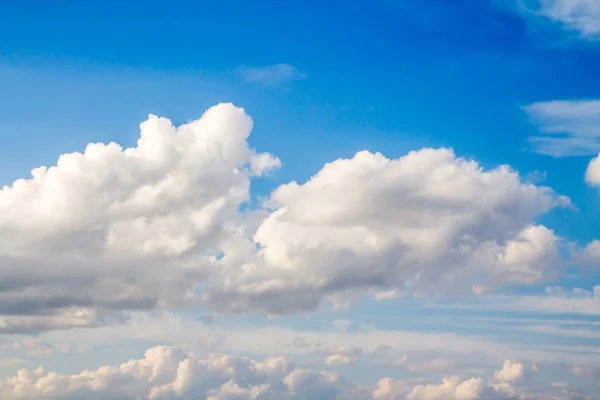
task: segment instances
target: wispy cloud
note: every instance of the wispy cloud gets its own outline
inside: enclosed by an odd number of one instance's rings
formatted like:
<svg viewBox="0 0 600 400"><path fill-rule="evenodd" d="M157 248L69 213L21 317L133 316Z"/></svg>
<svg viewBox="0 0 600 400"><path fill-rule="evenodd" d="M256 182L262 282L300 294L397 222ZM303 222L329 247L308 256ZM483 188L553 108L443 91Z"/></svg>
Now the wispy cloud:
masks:
<svg viewBox="0 0 600 400"><path fill-rule="evenodd" d="M594 155L600 153L600 100L555 100L551 101L533 103L523 108L530 118L530 122L539 128L540 135L532 136L528 138L532 151L556 157L584 155Z"/></svg>
<svg viewBox="0 0 600 400"><path fill-rule="evenodd" d="M306 75L300 72L296 67L286 64L278 64L264 67L256 67L244 66L238 67L238 72L243 79L249 82L259 83L268 86L272 86L281 84L290 81L305 79Z"/></svg>
<svg viewBox="0 0 600 400"><path fill-rule="evenodd" d="M600 1L596 0L540 0L538 14L542 16L561 23L565 28L579 33L581 37L595 40L600 39Z"/></svg>

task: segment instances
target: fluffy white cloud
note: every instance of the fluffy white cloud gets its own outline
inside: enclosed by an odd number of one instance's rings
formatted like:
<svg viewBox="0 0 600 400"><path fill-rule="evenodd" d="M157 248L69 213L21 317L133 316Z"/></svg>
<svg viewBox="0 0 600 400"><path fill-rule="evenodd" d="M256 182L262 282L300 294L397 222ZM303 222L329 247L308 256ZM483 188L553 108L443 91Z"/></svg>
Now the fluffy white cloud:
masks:
<svg viewBox="0 0 600 400"><path fill-rule="evenodd" d="M558 261L557 238L552 231L534 224L535 218L553 207L568 204L568 199L556 195L551 189L523 183L517 173L505 166L485 171L475 162L456 157L450 149L423 149L394 160L365 151L357 153L352 159L340 159L330 163L304 184L292 182L276 189L264 205L274 210L258 228L253 239L261 247L255 258L228 275L221 286L215 286L206 299L222 311L266 310L271 313L283 313L295 310L310 310L326 299L342 301L345 297L368 293L372 294L395 290L412 294L473 290L472 285L480 291L504 284L529 284L542 281ZM222 264L231 265L226 252Z"/></svg>
<svg viewBox="0 0 600 400"><path fill-rule="evenodd" d="M494 373L494 378L502 382L516 382L525 378L526 372L526 368L524 364L518 362L506 360L504 364L502 369Z"/></svg>
<svg viewBox="0 0 600 400"><path fill-rule="evenodd" d="M516 399L519 394L517 390L508 384L498 385L493 385L486 383L482 378L472 378L464 380L457 376L451 376L445 378L439 383L415 385L410 381L404 380L394 380L389 378L385 378L379 381L376 388L372 393L373 400L475 400L489 400Z"/></svg>
<svg viewBox="0 0 600 400"><path fill-rule="evenodd" d="M558 157L577 155L595 155L600 151L600 100L555 100L534 103L524 107L524 111L529 115L531 123L539 127L541 135L529 137L529 141L534 151L551 156Z"/></svg>
<svg viewBox="0 0 600 400"><path fill-rule="evenodd" d="M223 312L261 311L283 313L313 309L327 299L342 305L359 296L374 295L381 299L404 295L473 291L479 294L503 284L531 284L543 281L558 264L558 238L549 229L535 224L536 217L554 207L568 204L568 199L556 195L551 189L521 182L519 175L506 166L485 171L475 162L459 158L449 149L424 149L393 160L366 151L329 163L305 184L294 182L277 187L260 210L239 211L249 197L250 180L280 165L277 157L250 149L247 140L253 124L249 116L229 103L210 108L200 119L175 128L168 119L151 116L141 126L141 134L136 147L124 149L115 143L88 145L83 153L62 154L55 167L33 169L31 178L18 180L0 191L0 333L32 333L46 329L96 326L124 319L123 310L184 307L201 301Z"/></svg>
<svg viewBox="0 0 600 400"><path fill-rule="evenodd" d="M250 225L237 210L249 195L249 179L279 165L279 160L267 154L258 154L249 148L246 140L252 128L252 120L240 109L228 103L210 108L200 119L175 128L169 120L151 115L142 125L137 147L124 149L117 144L89 144L83 153L62 154L55 166L33 169L31 178L18 180L0 191L0 332L31 331L49 328L100 324L107 318L120 317L109 310L153 308L158 305L179 306L191 300L194 286L210 276L217 264L216 252L228 248L228 242L243 236Z"/></svg>
<svg viewBox="0 0 600 400"><path fill-rule="evenodd" d="M600 185L600 154L591 160L587 167L585 175L585 179L588 184L596 186ZM599 129L600 131L600 124Z"/></svg>
<svg viewBox="0 0 600 400"><path fill-rule="evenodd" d="M57 400L122 399L194 399L227 400L242 399L265 400L271 399L320 400L480 400L518 399L543 400L568 391L574 396L566 398L588 398L582 396L578 397L567 384L553 385L549 382L542 392L532 392L526 387L512 386L517 383L514 365L509 363L504 365L503 371L510 370L502 383L494 383L481 377L463 379L457 376L450 376L433 383L430 378L392 379L383 377L373 387L356 385L335 372L306 369L298 365L292 360L282 357L272 357L259 361L244 357L216 354L201 356L192 352L185 352L177 347L159 346L147 349L143 358L130 360L117 366L106 366L70 375L49 372L41 367L34 370L20 369L16 375L0 380L0 398L8 400L53 399Z"/></svg>
<svg viewBox="0 0 600 400"><path fill-rule="evenodd" d="M115 367L107 366L73 375L63 375L46 371L41 368L34 371L20 370L16 376L0 381L0 397L7 400L43 398L62 399L128 399L137 398L160 399L189 399L206 398L214 400L237 399L332 399L345 394L350 396L358 390L335 372L321 372L299 368L290 360L280 357L272 357L260 362L244 357L214 354L201 359L193 353L186 353L176 347L160 346L148 349L143 359L134 359Z"/></svg>

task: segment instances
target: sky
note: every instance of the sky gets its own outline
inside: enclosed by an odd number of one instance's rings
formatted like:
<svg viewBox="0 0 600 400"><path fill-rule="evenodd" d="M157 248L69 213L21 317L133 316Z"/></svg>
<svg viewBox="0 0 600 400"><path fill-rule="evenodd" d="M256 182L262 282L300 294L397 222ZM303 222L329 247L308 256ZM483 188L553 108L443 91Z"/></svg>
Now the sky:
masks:
<svg viewBox="0 0 600 400"><path fill-rule="evenodd" d="M0 348L0 399L10 399L498 400L600 399L600 30L599 0L146 0L0 1Z"/></svg>

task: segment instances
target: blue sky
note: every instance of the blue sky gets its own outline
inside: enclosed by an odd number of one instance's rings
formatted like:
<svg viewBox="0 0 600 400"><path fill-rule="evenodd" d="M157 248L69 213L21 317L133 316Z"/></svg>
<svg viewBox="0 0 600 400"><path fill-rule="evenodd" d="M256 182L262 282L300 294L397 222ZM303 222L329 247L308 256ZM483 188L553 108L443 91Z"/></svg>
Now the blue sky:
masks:
<svg viewBox="0 0 600 400"><path fill-rule="evenodd" d="M73 265L66 243L93 240L94 229L106 229L106 247L124 225L111 222L120 203L106 204L106 214L90 212L116 185L101 172L114 167L113 180L128 167L112 159L102 166L73 162L65 186L42 184L24 194L0 193L0 238L29 238L0 249L7 283L0 293L8 304L31 304L31 314L0 310L0 320L36 328L2 332L1 394L20 399L6 382L20 369L40 366L68 374L143 357L145 347L176 344L187 351L198 346L197 339L186 338L186 330L199 337L229 337L204 348L239 356L291 355L312 369L338 369L363 389L385 376L436 379L451 371L469 377L481 370L490 390L494 369L502 368L502 353L524 366L529 380L506 380L522 394L568 390L550 383L568 379L555 371L592 368L573 375L570 390L598 397L592 382L578 380L584 375L600 376L596 351L600 342L600 262L599 205L598 178L585 178L600 150L600 8L595 0L485 1L481 0L221 1L71 1L21 2L0 0L0 184L10 186L38 166L54 166L61 154L84 151L89 142L116 143L135 148L142 122L151 114L170 119L175 126L199 119L211 106L232 102L253 119L253 131L243 144L280 160L248 178L250 202L231 199L233 207L256 210L239 230L244 236L258 228L254 241L266 248L287 249L288 253L252 254L236 261L214 261L222 271L199 284L211 297L184 307L170 295L157 294L154 305L127 306L129 299L92 295L92 300L70 299L66 284L26 283L15 271L65 271ZM380 161L353 159L358 151L380 152L392 161L424 148L452 148L456 157L440 158L440 171L454 170L466 174L452 185L473 179L483 185L458 212L453 203L464 187L447 188L451 206L439 215L420 208L425 217L444 219L451 213L482 209L482 226L449 224L444 231L450 247L467 236L490 239L469 257L468 276L462 266L431 268L410 276L396 270L358 282L364 271L404 254L401 245L393 252L349 259L346 252L366 237L319 258L311 251L341 244L343 233L333 241L308 229L339 214L354 222L373 213L341 214L348 194L329 198L326 183L304 184L328 163L350 158L355 166L344 174L341 162L318 176L334 187L363 193L356 204L389 210L389 222L415 205L401 194L434 176L418 167L425 159L410 158L397 172L357 172ZM287 269L275 278L296 282L278 297L264 297L289 309L280 316L265 317L264 299L236 298L246 309L224 310L232 292L209 289L248 273L241 265L250 259L269 272L276 257ZM195 176L201 187L135 215L150 219L170 207L193 208L184 199L204 199L202 190L236 182L207 160ZM109 267L84 275L108 261L127 264L137 255L87 253L70 277L92 282L89 290L106 290L104 277L119 273ZM493 291L483 296L420 285L442 270L453 271L456 287L493 276ZM108 317L83 327L55 322L74 306ZM149 279L131 278L139 305L156 295L149 290L184 291L178 280L170 290ZM502 262L514 262L505 273L488 272L482 252L493 245L506 251ZM198 235L193 238L197 253L204 242L210 251L238 254L229 238ZM264 218L273 208L288 211L296 231L288 231ZM525 233L527 224L548 228L554 237L524 250L513 243L543 239L544 231ZM310 337L309 345L297 347L281 342L269 353L266 338ZM392 230L374 231L385 218L355 224L383 240L397 234ZM192 260L189 251L144 261L156 266ZM479 174L507 164L520 175L516 180ZM381 337L390 339L389 360L370 356ZM570 198L570 206L553 196L524 189L529 182ZM452 358L455 371L423 367L423 363ZM383 398L431 399L404 389ZM544 278L512 276L519 268L543 272ZM479 173L458 166L458 157L478 162ZM238 224L239 217L217 215L216 225ZM437 345L421 345L412 334L427 335ZM325 285L316 290L306 276L308 270ZM214 324L199 323L198 315L216 315ZM188 176L189 171L172 169L164 176ZM371 284L377 286L387 301L377 301ZM397 224L409 230L411 218L405 215ZM191 325L169 334L163 326ZM539 370L532 359L547 364L535 378L529 376ZM442 345L457 336L457 351ZM41 256L51 261L42 268L33 262ZM378 184L376 179L387 174L399 177ZM357 361L352 351L334 346L361 348ZM190 164L210 156L190 154ZM246 342L239 338L239 329L251 332ZM54 212L45 212L49 199L55 199ZM541 251L555 246L560 258ZM471 353L465 349L470 337L476 343ZM333 267L319 275L320 262ZM264 208L260 200L271 197L271 206ZM415 365L398 361L404 353ZM175 227L156 228L159 236ZM453 260L457 253L449 253L439 260ZM415 262L429 265L429 255ZM320 334L326 350L316 346ZM401 235L404 246L416 245ZM296 267L307 261L316 267Z"/></svg>

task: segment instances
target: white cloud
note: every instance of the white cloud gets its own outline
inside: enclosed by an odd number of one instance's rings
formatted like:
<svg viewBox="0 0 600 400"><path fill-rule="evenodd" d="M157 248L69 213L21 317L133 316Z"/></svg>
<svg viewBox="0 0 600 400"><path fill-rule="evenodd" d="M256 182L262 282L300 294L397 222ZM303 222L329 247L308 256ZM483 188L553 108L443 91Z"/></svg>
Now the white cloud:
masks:
<svg viewBox="0 0 600 400"><path fill-rule="evenodd" d="M326 355L323 361L325 365L335 366L340 365L352 365L357 363L358 356L362 354L362 349L356 347L350 346L334 346L330 347L323 347L318 349L317 352Z"/></svg>
<svg viewBox="0 0 600 400"><path fill-rule="evenodd" d="M63 154L54 167L33 169L31 178L18 180L0 191L0 332L30 334L47 329L94 327L127 319L124 310L179 309L202 301L222 312L258 311L278 314L313 310L325 300L344 305L361 296L374 295L387 299L401 294L418 295L490 290L505 284L532 284L544 281L560 264L558 254L559 239L550 230L533 222L540 214L569 202L549 189L522 182L520 175L506 166L484 171L476 162L462 159L447 149L422 149L391 160L378 153L359 152L351 159L340 159L327 164L305 184L293 182L278 187L259 210L243 212L239 208L250 198L250 180L281 165L276 157L250 149L247 140L253 125L249 116L229 103L210 108L200 119L175 128L168 119L151 116L142 125L137 147L125 149L116 144L89 144L83 153Z"/></svg>
<svg viewBox="0 0 600 400"><path fill-rule="evenodd" d="M586 170L585 177L586 182L590 185L596 186L600 186L600 154L591 160Z"/></svg>
<svg viewBox="0 0 600 400"><path fill-rule="evenodd" d="M599 154L600 150L600 100L552 100L554 101L537 102L524 107L530 118L531 123L539 127L541 135L528 137L533 151L556 157Z"/></svg>
<svg viewBox="0 0 600 400"><path fill-rule="evenodd" d="M208 110L200 119L175 128L168 119L151 116L142 125L137 147L125 149L116 144L89 144L83 153L62 154L54 167L33 169L31 178L18 180L0 190L0 331L9 332L84 325L92 326L120 316L109 310L148 309L158 306L178 307L190 301L193 288L212 274L216 265L215 253L229 247L232 240L236 242L236 249L241 249L238 238L252 225L236 210L249 197L249 179L277 166L280 162L272 155L256 153L249 148L246 140L252 127L252 120L240 109L228 104L221 104Z"/></svg>
<svg viewBox="0 0 600 400"><path fill-rule="evenodd" d="M341 159L331 162L304 184L292 182L276 189L265 203L273 212L257 229L254 240L261 247L253 261L248 260L242 269L233 269L221 286L216 286L205 299L222 311L266 310L270 313L285 313L297 310L312 310L325 299L340 302L366 294L404 292L419 294L472 290L472 284L489 287L507 284L530 284L542 281L558 262L558 238L545 227L533 225L534 218L552 208L568 204L568 199L556 195L551 189L522 183L518 174L505 165L485 172L476 162L456 157L450 149L423 149L394 160L365 151L357 153L352 159ZM222 263L229 265L226 256Z"/></svg>
<svg viewBox="0 0 600 400"><path fill-rule="evenodd" d="M147 350L143 359L134 359L115 367L107 366L73 375L63 375L39 369L35 371L20 370L16 376L0 381L0 397L7 400L36 398L41 397L57 399L98 399L102 398L121 399L141 398L156 399L188 399L205 398L217 400L226 399L268 399L272 398L289 399L333 399L340 395L355 392L356 388L336 373L305 370L296 366L293 361L280 357L271 357L263 361L256 361L248 358L217 354L212 354L202 358L193 353L186 353L176 347L159 346Z"/></svg>
<svg viewBox="0 0 600 400"><path fill-rule="evenodd" d="M331 371L321 371L303 368L290 359L283 357L269 357L262 361L224 354L211 354L203 356L172 346L157 346L146 350L143 358L130 360L117 366L106 366L69 375L46 371L43 367L33 370L21 369L13 376L0 380L0 398L8 400L21 400L37 398L51 398L56 400L125 399L141 398L150 399L193 399L204 398L214 400L252 399L257 400L278 399L313 400L398 400L486 400L509 399L545 399L561 393L566 385L553 385L549 382L543 389L545 394L530 392L527 387L514 386L518 381L510 378L511 382L494 383L482 377L464 378L449 375L440 382L432 382L430 378L395 379L381 378L374 387L360 386Z"/></svg>
<svg viewBox="0 0 600 400"><path fill-rule="evenodd" d="M290 81L306 79L306 75L302 73L292 66L287 64L278 64L264 67L250 67L246 66L238 68L238 71L243 79L249 82L254 82L269 86L278 85Z"/></svg>
<svg viewBox="0 0 600 400"><path fill-rule="evenodd" d="M524 379L526 375L526 368L524 364L514 361L507 360L504 364L502 369L494 373L494 378L502 382L517 382Z"/></svg>
<svg viewBox="0 0 600 400"><path fill-rule="evenodd" d="M596 39L600 38L600 3L596 0L539 0L539 6L538 13L545 17L563 24L566 29L573 30L579 33L582 37L590 39Z"/></svg>

